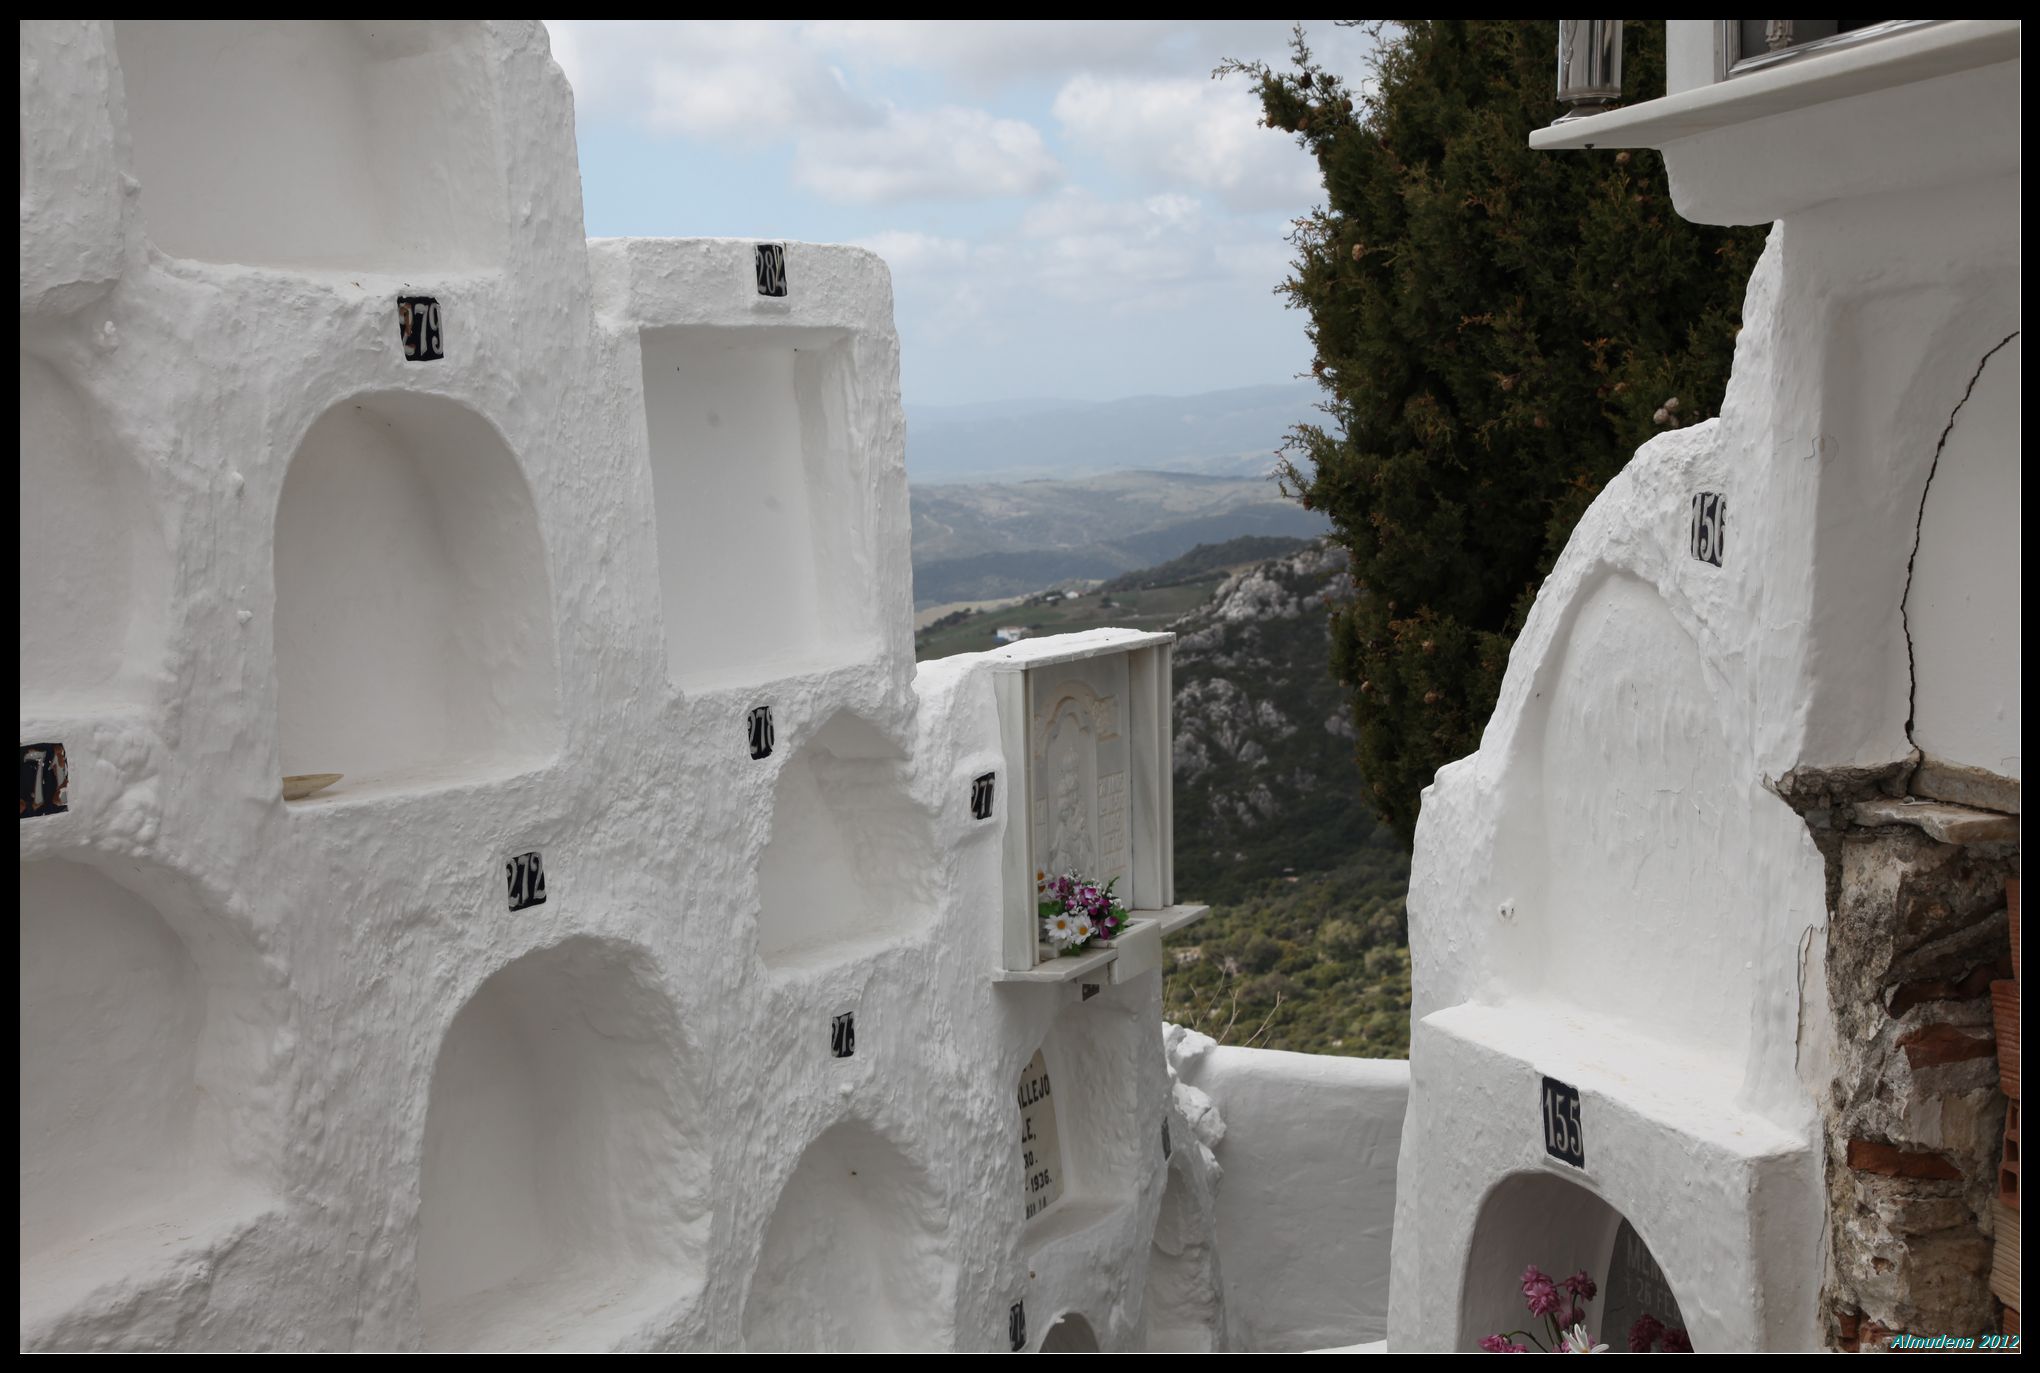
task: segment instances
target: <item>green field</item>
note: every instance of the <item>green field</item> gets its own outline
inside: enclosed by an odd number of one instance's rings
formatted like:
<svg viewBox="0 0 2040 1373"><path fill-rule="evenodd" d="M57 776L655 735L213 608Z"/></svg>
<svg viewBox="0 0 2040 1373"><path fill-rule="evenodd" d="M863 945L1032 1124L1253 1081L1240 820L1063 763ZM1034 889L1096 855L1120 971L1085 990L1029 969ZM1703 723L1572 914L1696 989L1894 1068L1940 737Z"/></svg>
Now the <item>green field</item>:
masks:
<svg viewBox="0 0 2040 1373"><path fill-rule="evenodd" d="M969 614L956 623L931 627L916 637L916 657L922 661L995 648L994 632L1004 626L1026 626L1039 636L1108 627L1162 630L1178 618L1210 600L1225 576L1224 570L1216 570L1203 577L1182 584L1139 590L1104 593L1094 588L1077 599L1050 603L1037 598L1001 609Z"/></svg>

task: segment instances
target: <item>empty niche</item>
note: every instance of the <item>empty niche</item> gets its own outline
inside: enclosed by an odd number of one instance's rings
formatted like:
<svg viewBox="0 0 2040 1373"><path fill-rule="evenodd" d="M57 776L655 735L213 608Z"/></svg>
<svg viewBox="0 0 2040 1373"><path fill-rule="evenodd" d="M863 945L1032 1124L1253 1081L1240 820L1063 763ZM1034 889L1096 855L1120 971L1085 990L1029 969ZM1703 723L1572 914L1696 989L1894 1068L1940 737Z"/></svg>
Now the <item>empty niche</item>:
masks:
<svg viewBox="0 0 2040 1373"><path fill-rule="evenodd" d="M1522 885L1524 918L1504 934L1522 942L1522 955L1590 984L1602 1010L1635 1023L1682 1032L1739 1062L1748 1035L1744 967L1749 954L1737 921L1722 916L1748 904L1748 767L1731 746L1720 676L1654 588L1627 574L1604 573L1579 592L1567 631L1547 663L1540 696L1520 728L1526 752L1511 762L1505 802L1506 853ZM1667 966L1688 974L1667 981Z"/></svg>
<svg viewBox="0 0 2040 1373"><path fill-rule="evenodd" d="M273 1143L267 1048L276 1032L277 1007L257 953L181 879L156 869L47 859L19 868L20 1070L20 1219L23 1326L63 1312L101 1283L146 1281L150 1266L192 1246L222 1241L270 1204L265 1153Z"/></svg>
<svg viewBox="0 0 2040 1373"><path fill-rule="evenodd" d="M1101 1350L1095 1331L1086 1317L1076 1312L1067 1312L1055 1319L1045 1335L1039 1348L1040 1353L1095 1353Z"/></svg>
<svg viewBox="0 0 2040 1373"><path fill-rule="evenodd" d="M678 1019L647 954L631 946L582 937L527 955L492 975L455 1016L437 1058L426 1116L416 1277L427 1347L434 1349L597 1349L611 1347L682 1298L701 1278L700 1251L706 1228L706 1164L697 1147L698 1105L679 1067L685 1052Z"/></svg>
<svg viewBox="0 0 2040 1373"><path fill-rule="evenodd" d="M117 21L116 38L144 223L150 240L169 256L282 267L406 273L493 265L503 258L508 209L496 121L495 91L477 27L446 21L207 21Z"/></svg>
<svg viewBox="0 0 2040 1373"><path fill-rule="evenodd" d="M24 353L20 360L20 663L23 713L72 710L132 695L160 655L163 554L137 472L113 447L83 395L49 365Z"/></svg>
<svg viewBox="0 0 2040 1373"><path fill-rule="evenodd" d="M1191 1182L1180 1158L1169 1167L1150 1254L1144 1302L1148 1352L1217 1352L1220 1303L1208 1234L1200 1224Z"/></svg>
<svg viewBox="0 0 2040 1373"><path fill-rule="evenodd" d="M641 349L669 677L682 690L759 681L852 660L876 650L877 636L869 559L863 555L866 489L853 472L849 428L853 398L851 344L841 332L797 329L645 329Z"/></svg>
<svg viewBox="0 0 2040 1373"><path fill-rule="evenodd" d="M775 785L771 834L759 862L759 952L768 967L812 967L829 963L912 933L932 917L935 886L927 871L939 858L930 814L909 794L905 754L868 722L840 712L788 759Z"/></svg>
<svg viewBox="0 0 2040 1373"><path fill-rule="evenodd" d="M1645 1316L1683 1337L1685 1321L1667 1278L1633 1226L1619 1211L1593 1192L1553 1173L1522 1173L1505 1178L1485 1197L1472 1233L1462 1294L1459 1342L1462 1351L1476 1351L1481 1337L1529 1328L1542 1333L1543 1321L1527 1315L1522 1288L1524 1265L1533 1264L1556 1281L1584 1269L1599 1287L1595 1299L1582 1305L1586 1330L1616 1351L1628 1350L1631 1330Z"/></svg>
<svg viewBox="0 0 2040 1373"><path fill-rule="evenodd" d="M945 1213L936 1184L900 1148L867 1125L852 1121L835 1125L810 1144L777 1201L743 1308L743 1339L747 1351L854 1352L934 1351L950 1347L952 1323L948 1312L955 1284L947 1250Z"/></svg>
<svg viewBox="0 0 2040 1373"><path fill-rule="evenodd" d="M1143 1139L1135 1120L1144 1046L1153 1050L1136 1017L1102 999L1097 1003L1071 1005L1061 1014L1021 1074L1016 1095L1015 1152L1021 1175L1021 1193L1014 1201L1030 1247L1050 1241L1132 1200ZM1029 1084L1041 1069L1047 1073L1047 1091ZM1052 1117L1054 1140L1047 1139L1047 1123Z"/></svg>
<svg viewBox="0 0 2040 1373"><path fill-rule="evenodd" d="M275 530L275 639L283 774L343 773L344 780L326 796L343 796L373 785L413 785L509 774L546 762L557 748L557 683L549 576L533 500L518 463L492 425L468 409L439 397L379 392L340 403L313 424L292 462L282 493Z"/></svg>

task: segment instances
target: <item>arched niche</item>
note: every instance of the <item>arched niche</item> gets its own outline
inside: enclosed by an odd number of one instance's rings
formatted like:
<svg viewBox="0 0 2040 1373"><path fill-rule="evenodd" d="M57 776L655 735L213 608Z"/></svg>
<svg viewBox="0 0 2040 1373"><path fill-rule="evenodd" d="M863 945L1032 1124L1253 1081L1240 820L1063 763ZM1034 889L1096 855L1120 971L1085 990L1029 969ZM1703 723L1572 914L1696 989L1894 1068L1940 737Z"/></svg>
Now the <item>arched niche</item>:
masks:
<svg viewBox="0 0 2040 1373"><path fill-rule="evenodd" d="M519 959L491 976L452 1019L434 1069L425 1121L416 1280L426 1346L436 1350L597 1349L610 1347L699 1281L708 1199L698 1103L682 1067L687 1056L678 1018L648 954L633 946L579 936Z"/></svg>
<svg viewBox="0 0 2040 1373"><path fill-rule="evenodd" d="M1510 982L1526 998L1587 999L1600 1011L1665 1034L1686 1035L1739 1062L1750 1034L1744 968L1758 897L1748 888L1751 817L1747 762L1732 742L1722 674L1710 671L1697 644L1652 586L1626 573L1602 571L1584 585L1568 611L1568 624L1540 672L1538 691L1520 726L1502 789L1497 868L1508 876L1512 917L1496 929L1496 952L1521 973Z"/></svg>
<svg viewBox="0 0 2040 1373"><path fill-rule="evenodd" d="M1057 1316L1046 1331L1038 1350L1042 1353L1102 1353L1096 1333L1088 1319L1080 1313L1072 1311Z"/></svg>
<svg viewBox="0 0 2040 1373"><path fill-rule="evenodd" d="M1015 1202L1026 1246L1035 1247L1132 1201L1145 1139L1137 1123L1139 1083L1146 1070L1141 1049L1155 1049L1152 1035L1143 1035L1138 1017L1102 1000L1066 1006L1019 1074L1015 1091L1014 1147L1021 1188ZM1052 1119L1054 1139L1046 1137ZM1042 1185L1045 1172L1054 1180Z"/></svg>
<svg viewBox="0 0 2040 1373"><path fill-rule="evenodd" d="M900 1146L860 1121L833 1126L810 1144L778 1198L742 1310L744 1347L750 1352L924 1352L951 1348L954 1273L946 1242L947 1215L934 1180Z"/></svg>
<svg viewBox="0 0 2040 1373"><path fill-rule="evenodd" d="M1199 1219L1193 1185L1180 1152L1168 1170L1151 1247L1143 1307L1149 1352L1219 1352L1218 1319L1221 1298L1215 1285L1211 1235Z"/></svg>
<svg viewBox="0 0 2040 1373"><path fill-rule="evenodd" d="M335 405L307 431L286 476L275 527L275 643L282 773L343 773L345 779L329 795L504 775L541 765L558 749L558 693L550 580L531 490L501 435L477 413L442 397L372 392Z"/></svg>
<svg viewBox="0 0 2040 1373"><path fill-rule="evenodd" d="M20 1222L24 1327L62 1310L108 1280L142 1281L171 1257L222 1239L273 1203L269 1186L276 1142L270 1052L280 1033L279 994L240 927L219 913L190 882L162 869L111 860L48 859L23 863L19 868L20 1070Z"/></svg>
<svg viewBox="0 0 2040 1373"><path fill-rule="evenodd" d="M2022 770L2020 675L2022 564L2022 341L2016 337L1987 357L1946 435L1923 502L1906 612L1914 677L1914 741L1928 757L2019 780Z"/></svg>
<svg viewBox="0 0 2040 1373"><path fill-rule="evenodd" d="M879 634L870 605L869 494L853 472L854 371L851 342L841 331L795 328L650 328L641 334L643 380L669 678L686 691L761 681L868 657L877 650Z"/></svg>
<svg viewBox="0 0 2040 1373"><path fill-rule="evenodd" d="M1460 1349L1472 1351L1484 1336L1527 1329L1546 1339L1544 1321L1528 1314L1522 1290L1523 1271L1532 1264L1557 1281L1584 1269L1598 1286L1596 1298L1585 1304L1585 1328L1613 1351L1627 1351L1630 1328L1644 1313L1683 1333L1684 1319L1669 1281L1634 1226L1601 1196L1559 1175L1539 1172L1507 1176L1484 1199L1470 1242L1461 1301Z"/></svg>
<svg viewBox="0 0 2040 1373"><path fill-rule="evenodd" d="M759 952L769 968L818 967L914 933L933 917L935 889L930 871L939 860L931 815L909 794L906 755L867 721L839 712L787 761L775 785L771 833L759 863Z"/></svg>
<svg viewBox="0 0 2040 1373"><path fill-rule="evenodd" d="M283 267L396 273L495 265L504 257L508 211L494 84L478 30L454 21L246 20L218 21L117 20L115 35L145 230L154 245L173 257Z"/></svg>
<svg viewBox="0 0 2040 1373"><path fill-rule="evenodd" d="M165 555L138 471L113 449L111 440L86 397L49 364L24 352L20 358L20 663L23 712L69 712L131 697L161 657Z"/></svg>

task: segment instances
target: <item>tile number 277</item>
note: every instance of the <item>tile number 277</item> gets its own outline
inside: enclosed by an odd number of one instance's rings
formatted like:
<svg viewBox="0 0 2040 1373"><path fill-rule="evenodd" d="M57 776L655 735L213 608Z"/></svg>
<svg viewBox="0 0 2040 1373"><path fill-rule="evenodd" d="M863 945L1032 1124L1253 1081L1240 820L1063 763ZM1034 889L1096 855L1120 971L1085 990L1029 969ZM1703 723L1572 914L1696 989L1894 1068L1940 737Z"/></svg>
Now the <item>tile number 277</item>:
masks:
<svg viewBox="0 0 2040 1373"><path fill-rule="evenodd" d="M1580 1097L1576 1088L1546 1076L1542 1081L1541 1111L1545 1148L1549 1155L1575 1167L1584 1168L1584 1145Z"/></svg>

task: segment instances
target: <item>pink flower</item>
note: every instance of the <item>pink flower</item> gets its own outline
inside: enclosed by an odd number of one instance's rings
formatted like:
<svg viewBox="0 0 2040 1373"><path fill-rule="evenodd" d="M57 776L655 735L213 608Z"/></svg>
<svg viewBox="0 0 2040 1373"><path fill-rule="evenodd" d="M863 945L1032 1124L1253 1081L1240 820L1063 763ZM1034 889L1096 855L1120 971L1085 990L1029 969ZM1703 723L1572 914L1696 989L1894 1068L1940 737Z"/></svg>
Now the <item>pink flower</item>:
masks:
<svg viewBox="0 0 2040 1373"><path fill-rule="evenodd" d="M1597 1286L1586 1270L1582 1270L1563 1280L1562 1286L1582 1302L1594 1299L1597 1294Z"/></svg>
<svg viewBox="0 0 2040 1373"><path fill-rule="evenodd" d="M1653 1345L1666 1333L1666 1329L1656 1317L1646 1313L1633 1323L1628 1334L1628 1347L1630 1352L1643 1353L1652 1352Z"/></svg>
<svg viewBox="0 0 2040 1373"><path fill-rule="evenodd" d="M1575 1302L1566 1309L1558 1318L1558 1323L1562 1329L1570 1329L1576 1326L1584 1325L1585 1313L1583 1308L1579 1303Z"/></svg>
<svg viewBox="0 0 2040 1373"><path fill-rule="evenodd" d="M1522 1280L1522 1290L1529 1312L1534 1316L1543 1316L1555 1314L1559 1307L1559 1299L1555 1284L1535 1266L1531 1265L1525 1269Z"/></svg>
<svg viewBox="0 0 2040 1373"><path fill-rule="evenodd" d="M1510 1340L1507 1336L1497 1334L1482 1338L1479 1343L1482 1351L1492 1353L1528 1353L1527 1348Z"/></svg>
<svg viewBox="0 0 2040 1373"><path fill-rule="evenodd" d="M1669 1328L1664 1331L1661 1348L1663 1352L1694 1353L1687 1330L1683 1328Z"/></svg>

